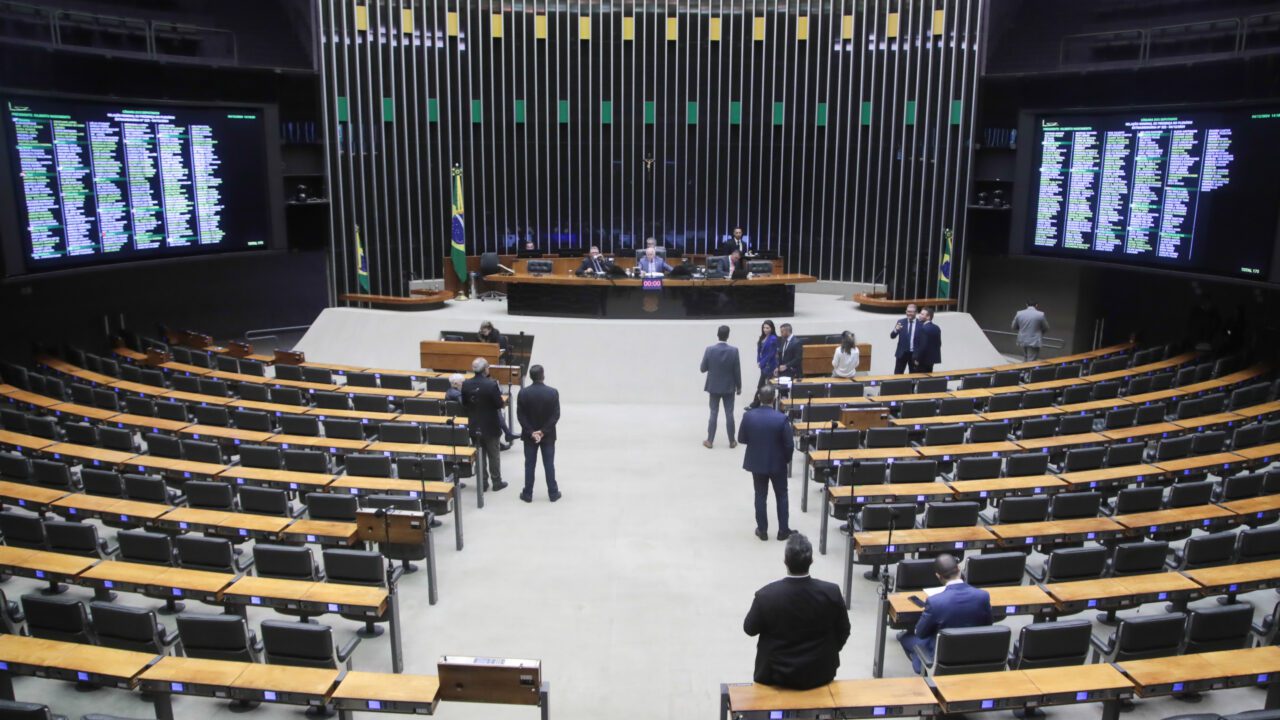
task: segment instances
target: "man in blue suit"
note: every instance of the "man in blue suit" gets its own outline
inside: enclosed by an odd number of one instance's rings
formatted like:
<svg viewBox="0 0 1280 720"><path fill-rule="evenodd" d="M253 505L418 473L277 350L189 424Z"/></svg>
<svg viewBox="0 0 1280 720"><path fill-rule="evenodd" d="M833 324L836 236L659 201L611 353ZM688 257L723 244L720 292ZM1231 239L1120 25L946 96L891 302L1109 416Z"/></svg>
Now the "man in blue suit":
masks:
<svg viewBox="0 0 1280 720"><path fill-rule="evenodd" d="M739 428L738 442L747 444L742 467L753 474L755 495L756 535L762 541L768 540L766 503L769 484L773 487L776 501L779 531L777 537L779 541L787 540L792 533L788 520L788 498L786 468L794 449L793 430L786 416L774 408L776 389L771 385L764 385L757 394L758 406L745 412Z"/></svg>
<svg viewBox="0 0 1280 720"><path fill-rule="evenodd" d="M922 614L913 631L903 631L898 638L912 665L913 670L918 674L922 672L921 661L914 650L920 647L928 658L932 658L937 634L942 629L988 626L993 623L989 594L984 590L969 585L960 578L960 567L956 558L948 554L941 554L935 559L934 566L935 575L943 586L943 590L927 598Z"/></svg>
<svg viewBox="0 0 1280 720"><path fill-rule="evenodd" d="M906 309L906 315L904 319L899 319L890 335L891 340L897 338L897 346L895 350L895 365L894 374L901 374L913 371L913 360L912 356L915 350L917 334L919 329L919 322L916 318L917 308L915 304L909 304Z"/></svg>
<svg viewBox="0 0 1280 720"><path fill-rule="evenodd" d="M919 311L920 323L913 359L915 372L932 373L936 364L941 362L941 352L942 334L940 329L933 321L933 313L931 309L926 308Z"/></svg>

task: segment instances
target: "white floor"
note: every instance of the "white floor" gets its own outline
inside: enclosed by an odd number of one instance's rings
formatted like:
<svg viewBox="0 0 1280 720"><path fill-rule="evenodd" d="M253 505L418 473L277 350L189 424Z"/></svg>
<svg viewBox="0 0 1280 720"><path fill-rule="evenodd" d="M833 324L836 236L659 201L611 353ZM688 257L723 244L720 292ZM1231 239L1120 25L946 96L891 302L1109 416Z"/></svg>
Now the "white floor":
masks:
<svg viewBox="0 0 1280 720"><path fill-rule="evenodd" d="M664 720L710 719L718 710L718 684L751 680L755 645L740 629L755 589L783 574L782 543L754 538L751 483L741 468L742 449L729 450L722 431L714 450L702 448L706 413L694 350L653 354L666 359L652 371L682 389L679 402L595 401L615 396L626 382L566 371L560 362L579 351L618 369L614 378L639 372L629 350L591 342L592 328L576 327L562 348L540 343L551 384L578 398L563 405L557 465L563 500L549 504L541 478L531 506L517 500L523 467L519 447L505 454L503 465L512 487L488 497L485 509L476 511L473 494L465 496L467 546L460 554L452 548L452 518L447 516L438 542L440 603L429 607L422 573L406 577L402 586L406 672L432 673L441 654L540 658L551 687L551 716L561 720L629 719ZM14 682L19 699L46 702L69 716L98 711L139 718L151 717L151 708L136 695L108 689L82 695L57 681L21 678ZM841 678L869 678L875 629L876 585L855 576L851 636L842 654ZM1130 717L1149 720L1187 712L1225 712L1261 707L1264 693L1253 688L1211 694L1195 707L1170 700L1143 701ZM438 714L446 719L535 719L536 708L441 704ZM399 355L366 354L368 340L357 327L340 356L311 351L312 358L408 367ZM356 669L389 670L389 643L385 637L364 641L356 652ZM178 698L177 717L230 718L222 701ZM817 507L801 514L799 482L791 482L791 526L817 540ZM839 583L843 553L833 531L833 552L816 560L813 575ZM437 326L475 327L475 316L384 313ZM891 635L886 654L888 676L909 674L909 666ZM327 310L321 324L347 328L353 318L370 319L377 313ZM964 348L950 345L949 356L1000 359L991 346ZM1075 720L1098 716L1097 705L1050 711L1054 717ZM2 586L10 600L39 587L32 581L16 578ZM301 717L297 707L263 707L253 717ZM357 624L328 616L343 642L357 630ZM1259 612L1270 611L1277 598L1270 591L1253 594ZM943 328L963 328L968 316L947 315ZM543 320L539 332L581 323ZM121 595L122 603L152 605L144 597ZM252 625L272 616L269 611L254 610ZM317 348L337 341L308 334ZM71 589L72 596L89 599L87 590ZM777 528L771 503L771 531ZM425 334L408 335L413 344Z"/></svg>

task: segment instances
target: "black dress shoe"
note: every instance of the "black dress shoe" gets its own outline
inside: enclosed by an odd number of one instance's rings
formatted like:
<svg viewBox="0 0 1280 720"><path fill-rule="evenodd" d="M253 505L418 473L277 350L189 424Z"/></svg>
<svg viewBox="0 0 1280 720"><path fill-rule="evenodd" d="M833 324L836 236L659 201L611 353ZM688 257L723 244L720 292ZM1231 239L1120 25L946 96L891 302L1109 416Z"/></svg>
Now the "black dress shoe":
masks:
<svg viewBox="0 0 1280 720"><path fill-rule="evenodd" d="M559 500L562 496L561 492L558 491L549 495L550 502L555 502Z"/></svg>
<svg viewBox="0 0 1280 720"><path fill-rule="evenodd" d="M784 541L788 539L792 535L797 531L790 530L785 531L779 531L776 537L780 541Z"/></svg>
<svg viewBox="0 0 1280 720"><path fill-rule="evenodd" d="M755 532L756 537L763 541L768 541L768 535L767 531L760 529L756 529Z"/></svg>
<svg viewBox="0 0 1280 720"><path fill-rule="evenodd" d="M848 534L850 531L850 523L847 522L840 525L838 529L840 533Z"/></svg>
<svg viewBox="0 0 1280 720"><path fill-rule="evenodd" d="M532 503L532 496L527 494L521 493L519 496L520 500L527 503Z"/></svg>
<svg viewBox="0 0 1280 720"><path fill-rule="evenodd" d="M436 528L441 527L443 523L437 519L433 518L430 522L430 528Z"/></svg>
<svg viewBox="0 0 1280 720"><path fill-rule="evenodd" d="M731 440L730 439L729 445L730 449L732 449L736 448L738 444L737 441Z"/></svg>
<svg viewBox="0 0 1280 720"><path fill-rule="evenodd" d="M504 482L500 481L495 481L492 486L492 491L495 492L500 491L508 487L509 483Z"/></svg>
<svg viewBox="0 0 1280 720"><path fill-rule="evenodd" d="M512 444L509 442L505 443L500 443L499 448L500 446L500 451L506 451L512 448Z"/></svg>

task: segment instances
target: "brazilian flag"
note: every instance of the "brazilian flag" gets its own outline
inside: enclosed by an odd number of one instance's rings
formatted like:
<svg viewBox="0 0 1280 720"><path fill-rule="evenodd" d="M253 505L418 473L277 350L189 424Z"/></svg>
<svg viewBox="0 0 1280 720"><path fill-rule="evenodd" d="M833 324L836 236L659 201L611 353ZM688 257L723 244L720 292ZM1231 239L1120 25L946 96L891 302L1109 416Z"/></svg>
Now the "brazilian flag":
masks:
<svg viewBox="0 0 1280 720"><path fill-rule="evenodd" d="M455 273L464 287L468 278L466 263L466 257L462 169L459 165L452 168L452 211L451 234L451 258Z"/></svg>
<svg viewBox="0 0 1280 720"><path fill-rule="evenodd" d="M951 229L945 229L944 234L944 245L940 260L937 293L938 298L950 298L951 274L952 268L953 234Z"/></svg>
<svg viewBox="0 0 1280 720"><path fill-rule="evenodd" d="M355 228L355 237L358 287L364 293L370 293L370 281L368 259L361 242L358 224Z"/></svg>

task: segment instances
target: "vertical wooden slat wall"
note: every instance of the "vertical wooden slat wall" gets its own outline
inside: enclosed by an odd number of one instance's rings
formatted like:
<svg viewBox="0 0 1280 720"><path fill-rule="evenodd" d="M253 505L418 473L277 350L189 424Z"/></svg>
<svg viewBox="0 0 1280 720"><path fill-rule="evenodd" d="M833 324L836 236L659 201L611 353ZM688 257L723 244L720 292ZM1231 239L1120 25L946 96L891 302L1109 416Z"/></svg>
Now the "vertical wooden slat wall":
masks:
<svg viewBox="0 0 1280 720"><path fill-rule="evenodd" d="M332 294L358 291L357 230L367 258L372 293L406 294L409 279L444 276L450 240L452 167L463 169L468 254L511 250L531 238L543 247L598 244L619 254L651 237L694 253L711 251L734 226L743 226L756 245L787 257L789 270L832 280L887 283L900 295L934 296L945 231L953 230L952 283L963 278L965 222L984 0L733 0L602 2L587 0L318 0L331 211L330 274Z"/></svg>

